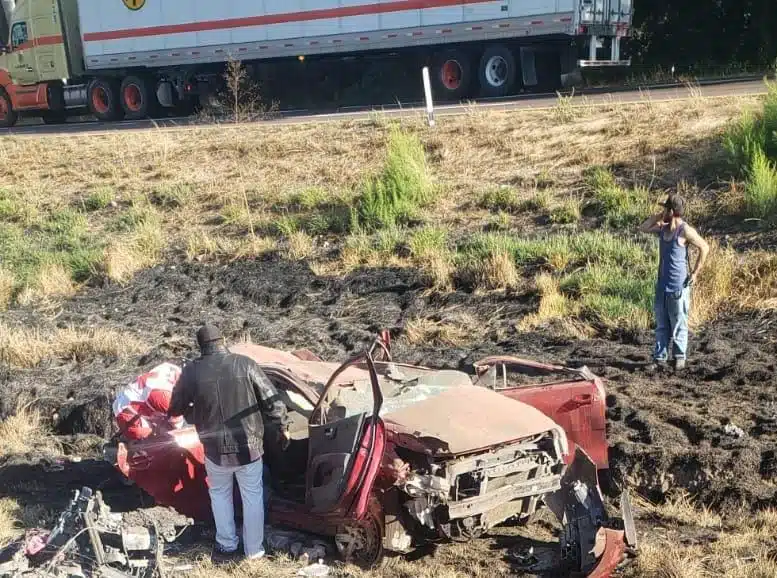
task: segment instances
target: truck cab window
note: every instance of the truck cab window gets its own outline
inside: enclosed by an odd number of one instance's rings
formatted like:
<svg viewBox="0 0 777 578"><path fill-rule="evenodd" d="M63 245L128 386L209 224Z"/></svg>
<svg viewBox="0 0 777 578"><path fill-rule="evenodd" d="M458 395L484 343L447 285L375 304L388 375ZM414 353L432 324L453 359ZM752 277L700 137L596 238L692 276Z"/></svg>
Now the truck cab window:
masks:
<svg viewBox="0 0 777 578"><path fill-rule="evenodd" d="M26 22L18 22L13 24L11 35L11 39L12 47L15 49L28 41L28 35L27 26Z"/></svg>

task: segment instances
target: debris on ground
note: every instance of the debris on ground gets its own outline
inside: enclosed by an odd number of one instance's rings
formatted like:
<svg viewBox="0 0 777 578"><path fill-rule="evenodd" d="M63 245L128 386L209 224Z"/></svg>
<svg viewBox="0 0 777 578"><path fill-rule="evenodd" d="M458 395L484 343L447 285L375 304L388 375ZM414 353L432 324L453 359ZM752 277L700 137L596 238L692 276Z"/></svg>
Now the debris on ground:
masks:
<svg viewBox="0 0 777 578"><path fill-rule="evenodd" d="M317 563L302 568L297 572L297 576L308 578L313 578L324 577L329 576L330 572L330 568L322 562L324 561L320 559Z"/></svg>
<svg viewBox="0 0 777 578"><path fill-rule="evenodd" d="M97 575L107 578L142 578L163 577L162 560L165 538L154 521L145 525L133 525L127 522L121 513L113 513L104 502L100 493L84 487L76 492L68 507L62 512L55 527L49 531L37 529L29 530L24 538L13 543L0 553L0 577L45 576L69 578Z"/></svg>
<svg viewBox="0 0 777 578"><path fill-rule="evenodd" d="M746 435L744 431L739 427L729 422L724 428L724 433L729 436L738 438L742 438Z"/></svg>

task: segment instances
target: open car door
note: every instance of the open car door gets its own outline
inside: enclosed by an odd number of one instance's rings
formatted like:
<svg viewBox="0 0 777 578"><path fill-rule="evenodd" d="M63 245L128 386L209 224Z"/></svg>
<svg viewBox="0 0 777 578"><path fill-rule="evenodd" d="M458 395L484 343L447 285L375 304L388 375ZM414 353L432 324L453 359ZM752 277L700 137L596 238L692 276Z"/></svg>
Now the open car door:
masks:
<svg viewBox="0 0 777 578"><path fill-rule="evenodd" d="M473 365L477 373L476 384L493 389L499 393L533 406L560 425L566 432L569 442L568 465L574 459L576 446L581 447L596 465L598 470L609 469L605 419L606 395L602 380L585 367L577 369L540 363L509 356L491 356L478 361ZM541 383L517 384L509 378L508 369L524 375L535 376L564 376L568 379L552 380Z"/></svg>
<svg viewBox="0 0 777 578"><path fill-rule="evenodd" d="M354 357L338 368L329 379L309 419L309 453L306 477L306 505L312 513L359 519L367 512L370 493L380 466L385 446L385 431L383 423L379 416L383 398L371 353L367 352ZM348 416L336 417L329 415L329 398L338 376L352 366L366 362L369 375L373 403L371 413L364 412Z"/></svg>

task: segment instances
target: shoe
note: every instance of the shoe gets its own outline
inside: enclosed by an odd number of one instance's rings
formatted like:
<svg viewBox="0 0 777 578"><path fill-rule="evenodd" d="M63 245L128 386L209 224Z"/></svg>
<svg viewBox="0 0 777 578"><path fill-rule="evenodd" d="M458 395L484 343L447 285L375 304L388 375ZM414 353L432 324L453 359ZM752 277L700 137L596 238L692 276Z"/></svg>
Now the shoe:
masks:
<svg viewBox="0 0 777 578"><path fill-rule="evenodd" d="M676 359L675 362L675 371L680 371L686 368L686 360L684 359Z"/></svg>
<svg viewBox="0 0 777 578"><path fill-rule="evenodd" d="M237 562L240 558L240 552L239 548L232 550L227 550L217 543L212 550L211 561L214 565L222 565Z"/></svg>
<svg viewBox="0 0 777 578"><path fill-rule="evenodd" d="M646 367L647 371L650 373L663 372L668 369L668 364L666 360L653 360L653 362Z"/></svg>

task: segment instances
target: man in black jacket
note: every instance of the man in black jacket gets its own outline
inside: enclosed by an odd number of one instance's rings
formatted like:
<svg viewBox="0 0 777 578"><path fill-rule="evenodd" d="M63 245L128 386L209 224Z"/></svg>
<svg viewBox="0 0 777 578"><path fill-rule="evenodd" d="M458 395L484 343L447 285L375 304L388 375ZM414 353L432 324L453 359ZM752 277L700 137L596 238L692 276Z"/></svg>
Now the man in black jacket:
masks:
<svg viewBox="0 0 777 578"><path fill-rule="evenodd" d="M287 440L288 419L285 406L272 383L257 364L250 358L229 352L224 345L219 330L207 324L196 333L202 357L185 366L172 394L168 416L183 416L195 426L205 451L205 464L210 486L209 491L216 527L216 544L214 559L228 560L236 556L239 542L236 532L233 499L233 476L237 478L243 507L243 533L244 551L247 558L259 558L264 555L263 440L265 429ZM269 421L266 429L262 415Z"/></svg>

